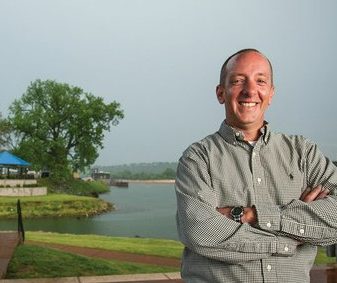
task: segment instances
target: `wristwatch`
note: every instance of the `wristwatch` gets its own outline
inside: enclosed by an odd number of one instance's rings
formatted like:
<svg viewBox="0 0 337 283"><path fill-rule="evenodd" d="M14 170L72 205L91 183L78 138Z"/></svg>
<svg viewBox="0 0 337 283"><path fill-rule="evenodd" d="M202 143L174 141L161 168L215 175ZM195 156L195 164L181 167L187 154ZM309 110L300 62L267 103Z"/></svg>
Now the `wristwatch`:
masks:
<svg viewBox="0 0 337 283"><path fill-rule="evenodd" d="M244 213L244 209L243 206L236 206L231 209L231 216L233 217L233 221L234 220L241 223L241 217L242 217Z"/></svg>

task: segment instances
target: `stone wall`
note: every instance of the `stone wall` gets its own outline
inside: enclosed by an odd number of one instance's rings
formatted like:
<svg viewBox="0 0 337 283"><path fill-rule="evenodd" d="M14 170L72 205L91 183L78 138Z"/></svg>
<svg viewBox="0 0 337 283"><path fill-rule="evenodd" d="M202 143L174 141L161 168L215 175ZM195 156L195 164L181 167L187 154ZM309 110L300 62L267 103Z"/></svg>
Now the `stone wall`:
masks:
<svg viewBox="0 0 337 283"><path fill-rule="evenodd" d="M28 188L16 187L17 188L12 187L10 188L0 188L0 196L38 196L47 195L47 188L45 187L32 187Z"/></svg>
<svg viewBox="0 0 337 283"><path fill-rule="evenodd" d="M33 179L0 179L0 187L23 187L25 185L33 185L37 184L37 180Z"/></svg>

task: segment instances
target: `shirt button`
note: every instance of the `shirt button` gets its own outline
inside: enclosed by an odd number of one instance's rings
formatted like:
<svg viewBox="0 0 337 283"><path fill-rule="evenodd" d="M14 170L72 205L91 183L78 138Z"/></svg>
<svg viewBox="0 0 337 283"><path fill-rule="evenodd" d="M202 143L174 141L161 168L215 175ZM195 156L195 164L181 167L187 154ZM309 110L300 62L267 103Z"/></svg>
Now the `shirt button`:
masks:
<svg viewBox="0 0 337 283"><path fill-rule="evenodd" d="M272 224L269 222L267 222L266 225L268 228L271 228Z"/></svg>
<svg viewBox="0 0 337 283"><path fill-rule="evenodd" d="M270 271L271 271L272 267L272 266L268 264L267 266L267 270Z"/></svg>
<svg viewBox="0 0 337 283"><path fill-rule="evenodd" d="M304 234L304 232L305 232L303 228L302 227L299 231L300 234Z"/></svg>
<svg viewBox="0 0 337 283"><path fill-rule="evenodd" d="M257 182L260 184L262 180L261 178L257 178Z"/></svg>
<svg viewBox="0 0 337 283"><path fill-rule="evenodd" d="M289 249L286 245L284 248L285 253L286 252L290 251L289 250Z"/></svg>

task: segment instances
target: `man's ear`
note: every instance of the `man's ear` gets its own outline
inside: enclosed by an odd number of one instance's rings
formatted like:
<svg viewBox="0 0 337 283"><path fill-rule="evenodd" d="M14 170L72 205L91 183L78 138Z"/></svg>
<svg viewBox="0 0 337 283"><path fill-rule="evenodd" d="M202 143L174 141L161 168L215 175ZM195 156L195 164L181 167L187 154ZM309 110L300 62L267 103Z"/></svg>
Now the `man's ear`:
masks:
<svg viewBox="0 0 337 283"><path fill-rule="evenodd" d="M275 93L275 89L273 85L271 91L269 98L268 105L270 105L272 101L272 99Z"/></svg>
<svg viewBox="0 0 337 283"><path fill-rule="evenodd" d="M220 104L224 104L225 100L225 89L222 85L218 85L216 88L216 95L218 100Z"/></svg>

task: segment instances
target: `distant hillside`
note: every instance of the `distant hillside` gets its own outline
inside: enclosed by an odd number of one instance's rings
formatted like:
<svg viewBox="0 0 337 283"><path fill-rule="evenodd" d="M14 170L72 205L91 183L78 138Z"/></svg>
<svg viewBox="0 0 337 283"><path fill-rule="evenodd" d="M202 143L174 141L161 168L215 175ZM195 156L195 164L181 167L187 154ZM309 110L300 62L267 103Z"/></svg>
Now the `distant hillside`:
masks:
<svg viewBox="0 0 337 283"><path fill-rule="evenodd" d="M108 166L94 166L100 171L109 172L112 178L119 179L142 179L140 180L149 179L174 179L178 163L176 162L154 162L152 163L135 163L122 165Z"/></svg>
<svg viewBox="0 0 337 283"><path fill-rule="evenodd" d="M136 163L120 165L110 166L95 166L91 169L95 168L101 171L110 173L112 178L116 179L143 180L173 179L175 179L178 162L154 162L152 163ZM337 167L337 161L334 161L334 163Z"/></svg>

